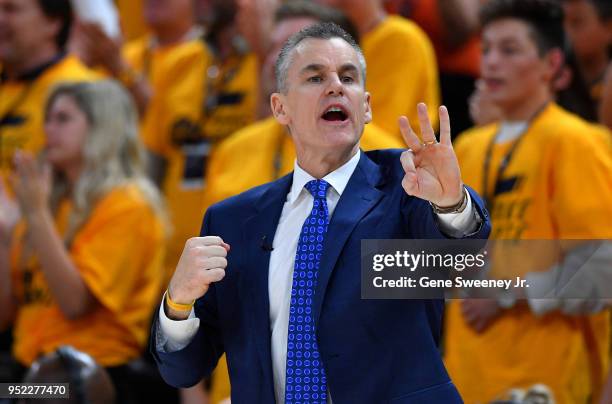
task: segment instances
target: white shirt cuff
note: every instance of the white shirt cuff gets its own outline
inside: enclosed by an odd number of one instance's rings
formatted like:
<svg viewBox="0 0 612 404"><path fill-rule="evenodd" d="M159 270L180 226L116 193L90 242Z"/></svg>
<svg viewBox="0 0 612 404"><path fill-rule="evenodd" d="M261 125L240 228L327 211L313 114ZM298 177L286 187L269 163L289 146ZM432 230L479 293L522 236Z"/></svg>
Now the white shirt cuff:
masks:
<svg viewBox="0 0 612 404"><path fill-rule="evenodd" d="M195 316L194 309L192 308L188 318L184 320L173 320L167 317L164 309L165 293L162 302L160 306L158 327L156 331L156 348L161 351L167 353L179 351L187 346L192 340L199 329L200 319Z"/></svg>
<svg viewBox="0 0 612 404"><path fill-rule="evenodd" d="M467 190L463 190L467 195L467 204L464 210L458 213L435 214L438 218L441 230L446 234L450 236L459 238L472 233L476 231L481 222L480 218L477 214L476 209L474 208L471 196Z"/></svg>

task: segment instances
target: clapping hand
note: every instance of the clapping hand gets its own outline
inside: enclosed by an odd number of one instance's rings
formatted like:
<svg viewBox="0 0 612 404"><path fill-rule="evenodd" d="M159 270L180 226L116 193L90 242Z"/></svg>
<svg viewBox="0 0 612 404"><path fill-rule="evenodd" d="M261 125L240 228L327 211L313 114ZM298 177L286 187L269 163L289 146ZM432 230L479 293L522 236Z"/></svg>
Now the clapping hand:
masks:
<svg viewBox="0 0 612 404"><path fill-rule="evenodd" d="M21 211L26 220L30 220L37 214L49 212L49 200L51 189L51 167L47 164L41 165L31 153L17 151L14 157L15 171L17 172L10 177L12 187L18 200Z"/></svg>
<svg viewBox="0 0 612 404"><path fill-rule="evenodd" d="M451 143L450 121L448 111L444 106L439 107L440 119L440 142L438 142L427 114L427 106L421 102L417 107L421 134L420 140L412 129L408 120L405 116L400 117L399 123L401 132L409 149L403 152L401 156L401 162L405 172L402 185L407 194L426 200L441 208L446 208L460 205L464 197L464 189L458 162Z"/></svg>
<svg viewBox="0 0 612 404"><path fill-rule="evenodd" d="M494 102L484 80L481 79L476 81L476 88L468 100L470 116L476 125L482 126L496 121L502 119L502 113L500 108Z"/></svg>
<svg viewBox="0 0 612 404"><path fill-rule="evenodd" d="M124 67L124 63L121 53L122 41L109 37L104 31L101 26L96 23L82 21L78 21L75 26L75 33L73 43L74 49L84 62L90 66L102 66L115 76L119 75Z"/></svg>

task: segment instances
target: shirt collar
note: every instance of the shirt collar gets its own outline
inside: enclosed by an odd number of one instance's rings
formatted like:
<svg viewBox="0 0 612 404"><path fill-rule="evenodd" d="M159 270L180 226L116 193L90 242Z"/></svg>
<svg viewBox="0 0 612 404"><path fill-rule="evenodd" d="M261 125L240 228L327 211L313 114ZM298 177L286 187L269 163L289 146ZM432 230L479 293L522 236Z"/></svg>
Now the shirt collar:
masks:
<svg viewBox="0 0 612 404"><path fill-rule="evenodd" d="M184 34L184 36L176 43L181 43L199 39L204 37L205 32L204 28L198 25L194 25L189 31ZM149 36L149 45L151 48L155 48L159 46L159 42L157 38L153 35Z"/></svg>
<svg viewBox="0 0 612 404"><path fill-rule="evenodd" d="M358 150L358 152L342 166L327 175L322 179L330 184L333 189L341 196L358 164L360 159L361 150ZM288 202L292 204L295 202L307 183L315 178L300 167L296 159L294 163L293 183L288 198Z"/></svg>
<svg viewBox="0 0 612 404"><path fill-rule="evenodd" d="M28 71L21 74L15 78L15 81L33 81L43 74L47 70L61 61L66 57L66 52L60 52L50 60ZM0 83L8 82L8 78L5 71L0 71Z"/></svg>

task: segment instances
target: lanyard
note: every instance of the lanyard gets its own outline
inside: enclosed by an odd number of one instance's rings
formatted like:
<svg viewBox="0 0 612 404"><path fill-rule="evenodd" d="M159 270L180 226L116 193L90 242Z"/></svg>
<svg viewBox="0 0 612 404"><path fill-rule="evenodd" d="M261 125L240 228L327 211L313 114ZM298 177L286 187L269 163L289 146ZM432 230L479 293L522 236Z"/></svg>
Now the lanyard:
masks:
<svg viewBox="0 0 612 404"><path fill-rule="evenodd" d="M205 87L205 97L202 108L203 121L211 117L220 104L220 98L226 87L237 75L241 66L242 56L233 56L227 61L212 65L206 70Z"/></svg>
<svg viewBox="0 0 612 404"><path fill-rule="evenodd" d="M212 116L220 104L221 96L225 88L236 76L239 72L243 56L241 55L234 55L226 62L220 62L212 64L207 68L203 82L203 98L199 115L198 121L204 122ZM142 57L142 67L141 74L149 80L152 80L153 66L153 55L158 43L153 37L148 43L144 50ZM199 39L203 41L203 45L209 49L214 54L214 48L207 43L203 37L204 31L199 27L194 27L184 36L183 42Z"/></svg>
<svg viewBox="0 0 612 404"><path fill-rule="evenodd" d="M142 69L142 74L147 80L151 80L152 62L152 58L153 46L150 42L146 47L143 54Z"/></svg>
<svg viewBox="0 0 612 404"><path fill-rule="evenodd" d="M29 81L27 85L22 89L18 97L16 97L13 103L9 106L4 114L0 116L0 167L4 166L4 142L3 129L5 120L18 110L25 101L34 86L34 81ZM0 94L2 91L2 86L0 86Z"/></svg>
<svg viewBox="0 0 612 404"><path fill-rule="evenodd" d="M495 179L492 191L488 190L490 166L492 158L493 148L500 134L500 130L493 136L487 148L485 158L483 170L483 195L487 209L491 212L493 208L493 201L498 184L500 180L503 176L512 159L516 150L533 122L548 105L548 100L529 118L527 125L519 134L509 150L502 159L498 168Z"/></svg>

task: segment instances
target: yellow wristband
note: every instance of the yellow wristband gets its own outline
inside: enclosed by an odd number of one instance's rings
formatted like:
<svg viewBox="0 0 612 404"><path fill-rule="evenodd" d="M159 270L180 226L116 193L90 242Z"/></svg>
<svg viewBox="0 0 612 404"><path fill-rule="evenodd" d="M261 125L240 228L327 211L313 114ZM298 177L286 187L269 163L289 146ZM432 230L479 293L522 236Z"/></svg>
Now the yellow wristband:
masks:
<svg viewBox="0 0 612 404"><path fill-rule="evenodd" d="M193 301L189 304L184 304L173 302L170 296L169 291L166 291L166 304L172 309L176 311L191 311L195 303L195 300Z"/></svg>

